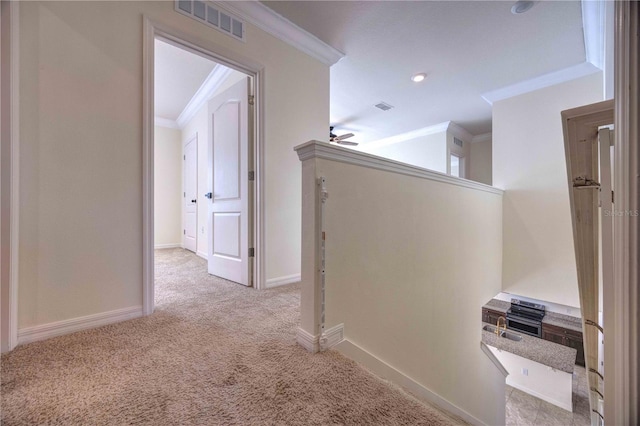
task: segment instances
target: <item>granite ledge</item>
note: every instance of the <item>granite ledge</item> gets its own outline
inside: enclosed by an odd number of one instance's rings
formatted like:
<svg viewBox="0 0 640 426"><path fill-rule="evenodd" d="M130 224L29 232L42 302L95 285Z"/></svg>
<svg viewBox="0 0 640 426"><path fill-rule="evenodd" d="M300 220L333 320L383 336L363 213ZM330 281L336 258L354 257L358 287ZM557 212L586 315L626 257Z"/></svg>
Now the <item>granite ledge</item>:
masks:
<svg viewBox="0 0 640 426"><path fill-rule="evenodd" d="M510 308L510 303L506 301L504 301L497 299L491 299L490 301L486 303L483 307L483 309L488 309L504 313Z"/></svg>
<svg viewBox="0 0 640 426"><path fill-rule="evenodd" d="M571 316L553 312L547 312L545 316L542 321L544 323L560 327L582 333L582 322L581 318Z"/></svg>
<svg viewBox="0 0 640 426"><path fill-rule="evenodd" d="M535 337L520 333L514 333L522 336L522 341L516 342L503 338L498 337L493 333L488 331L482 330L482 341L487 345L522 357L570 374L573 373L577 350ZM483 326L488 324L483 322Z"/></svg>

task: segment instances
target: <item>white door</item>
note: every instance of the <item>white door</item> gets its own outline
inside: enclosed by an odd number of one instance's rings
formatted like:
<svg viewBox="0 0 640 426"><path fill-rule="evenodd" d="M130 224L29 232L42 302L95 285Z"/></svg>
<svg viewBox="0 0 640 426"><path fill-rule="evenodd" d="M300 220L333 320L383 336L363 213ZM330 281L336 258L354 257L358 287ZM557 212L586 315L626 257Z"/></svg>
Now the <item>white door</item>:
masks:
<svg viewBox="0 0 640 426"><path fill-rule="evenodd" d="M183 169L184 173L184 190L183 194L184 210L184 248L194 252L197 250L197 134L185 144L184 149L183 161L184 165Z"/></svg>
<svg viewBox="0 0 640 426"><path fill-rule="evenodd" d="M212 189L208 209L209 240L208 269L209 273L244 285L250 285L249 232L249 203L250 199L249 182L248 97L249 83L248 79L239 82L218 96L209 101L209 181Z"/></svg>

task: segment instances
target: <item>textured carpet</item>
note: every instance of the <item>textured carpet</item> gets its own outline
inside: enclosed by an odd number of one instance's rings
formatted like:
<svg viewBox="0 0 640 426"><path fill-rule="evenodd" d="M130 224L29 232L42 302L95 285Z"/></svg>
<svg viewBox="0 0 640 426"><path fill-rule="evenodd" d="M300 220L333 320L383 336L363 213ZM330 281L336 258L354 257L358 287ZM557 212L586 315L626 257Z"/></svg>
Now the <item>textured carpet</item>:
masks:
<svg viewBox="0 0 640 426"><path fill-rule="evenodd" d="M447 425L461 422L434 408L423 404L399 389L377 378L335 351L312 355L295 343L295 331L299 315L299 286L293 286L263 291L257 291L207 275L205 261L183 249L156 251L156 312L151 316L18 347L1 358L1 417L3 425L114 425L137 424L162 425L326 425L330 424L371 425Z"/></svg>

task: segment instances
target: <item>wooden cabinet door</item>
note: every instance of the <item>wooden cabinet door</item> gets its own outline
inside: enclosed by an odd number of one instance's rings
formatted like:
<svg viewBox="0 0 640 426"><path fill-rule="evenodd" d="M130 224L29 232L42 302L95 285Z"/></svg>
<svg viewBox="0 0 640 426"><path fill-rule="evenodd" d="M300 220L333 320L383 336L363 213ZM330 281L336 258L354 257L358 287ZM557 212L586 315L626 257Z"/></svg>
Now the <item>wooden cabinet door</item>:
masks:
<svg viewBox="0 0 640 426"><path fill-rule="evenodd" d="M542 338L549 341L566 346L564 330L560 328L544 324L543 323L542 330Z"/></svg>
<svg viewBox="0 0 640 426"><path fill-rule="evenodd" d="M582 333L575 332L571 330L565 330L565 345L569 347L573 348L577 350L576 363L578 365L585 366L584 351Z"/></svg>

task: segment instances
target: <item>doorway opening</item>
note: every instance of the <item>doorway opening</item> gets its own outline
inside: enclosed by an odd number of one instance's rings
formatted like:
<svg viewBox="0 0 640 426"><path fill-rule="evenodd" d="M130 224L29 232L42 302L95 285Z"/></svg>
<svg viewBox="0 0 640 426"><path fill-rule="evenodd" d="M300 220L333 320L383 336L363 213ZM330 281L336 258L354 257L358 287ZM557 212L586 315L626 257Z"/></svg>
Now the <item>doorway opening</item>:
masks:
<svg viewBox="0 0 640 426"><path fill-rule="evenodd" d="M199 264L211 274L244 285L260 288L260 271L256 248L260 242L260 170L257 85L260 76L257 70L244 67L213 52L157 29L148 22L145 37L145 145L144 206L144 310L147 315L153 312L155 297L154 279L155 251L164 249L181 250L204 259Z"/></svg>

